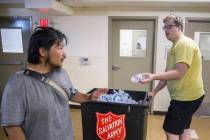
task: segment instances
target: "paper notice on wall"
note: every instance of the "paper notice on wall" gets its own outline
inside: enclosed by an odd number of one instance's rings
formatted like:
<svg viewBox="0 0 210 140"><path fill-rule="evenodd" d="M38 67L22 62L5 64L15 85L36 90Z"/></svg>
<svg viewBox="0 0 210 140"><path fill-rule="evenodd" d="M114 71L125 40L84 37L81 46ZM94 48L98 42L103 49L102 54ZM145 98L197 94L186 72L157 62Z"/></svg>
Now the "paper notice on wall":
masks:
<svg viewBox="0 0 210 140"><path fill-rule="evenodd" d="M3 53L23 53L23 47L22 38L22 34L21 29L1 29L1 33L2 47Z"/></svg>

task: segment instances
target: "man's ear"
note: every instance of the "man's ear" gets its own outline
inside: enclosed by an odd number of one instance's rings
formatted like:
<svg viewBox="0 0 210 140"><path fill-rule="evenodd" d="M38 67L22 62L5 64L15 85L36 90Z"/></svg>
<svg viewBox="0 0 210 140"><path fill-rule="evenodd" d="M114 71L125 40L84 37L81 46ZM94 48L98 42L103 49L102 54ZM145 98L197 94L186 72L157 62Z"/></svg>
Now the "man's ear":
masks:
<svg viewBox="0 0 210 140"><path fill-rule="evenodd" d="M41 57L43 57L47 56L47 50L46 49L41 47L40 49L39 47L39 53Z"/></svg>

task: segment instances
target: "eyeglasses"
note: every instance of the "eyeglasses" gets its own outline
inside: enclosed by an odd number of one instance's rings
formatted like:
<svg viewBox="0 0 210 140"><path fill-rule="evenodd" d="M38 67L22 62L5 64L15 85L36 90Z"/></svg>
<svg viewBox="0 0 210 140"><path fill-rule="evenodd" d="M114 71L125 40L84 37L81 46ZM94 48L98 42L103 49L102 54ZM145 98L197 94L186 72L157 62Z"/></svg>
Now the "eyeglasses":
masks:
<svg viewBox="0 0 210 140"><path fill-rule="evenodd" d="M174 26L178 26L176 25L167 25L162 28L164 30L170 29Z"/></svg>

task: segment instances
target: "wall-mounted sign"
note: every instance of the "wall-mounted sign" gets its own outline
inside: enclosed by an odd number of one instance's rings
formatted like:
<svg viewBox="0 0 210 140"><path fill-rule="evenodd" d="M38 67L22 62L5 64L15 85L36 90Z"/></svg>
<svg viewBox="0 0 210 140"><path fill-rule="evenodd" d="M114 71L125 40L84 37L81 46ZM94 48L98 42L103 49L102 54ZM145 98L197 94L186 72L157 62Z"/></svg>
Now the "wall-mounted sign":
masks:
<svg viewBox="0 0 210 140"><path fill-rule="evenodd" d="M40 23L40 27L48 27L48 18L41 18L40 21L39 25Z"/></svg>
<svg viewBox="0 0 210 140"><path fill-rule="evenodd" d="M4 53L23 53L23 48L22 37L22 33L21 29L1 29L1 35L2 45L2 49Z"/></svg>
<svg viewBox="0 0 210 140"><path fill-rule="evenodd" d="M52 18L48 17L33 17L33 28L35 29L37 27L53 27L53 22Z"/></svg>

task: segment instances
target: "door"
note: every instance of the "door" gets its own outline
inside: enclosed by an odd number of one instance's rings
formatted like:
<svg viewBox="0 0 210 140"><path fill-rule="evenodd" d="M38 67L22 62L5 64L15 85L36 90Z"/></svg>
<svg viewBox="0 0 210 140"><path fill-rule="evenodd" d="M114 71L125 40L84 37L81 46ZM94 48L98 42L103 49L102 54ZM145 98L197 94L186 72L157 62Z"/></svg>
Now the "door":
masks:
<svg viewBox="0 0 210 140"><path fill-rule="evenodd" d="M196 41L199 45L201 52L202 56L202 60L203 70L202 69L203 74L204 88L205 92L205 96L204 101L201 107L198 112L198 114L203 115L210 115L210 85L209 87L210 79L210 39L210 19L190 19L190 18L186 20L185 34Z"/></svg>
<svg viewBox="0 0 210 140"><path fill-rule="evenodd" d="M14 73L16 72L19 67L27 62L27 51L28 41L31 34L32 28L32 22L30 17L0 17L0 78L0 96L1 98L4 87L7 82L9 77Z"/></svg>
<svg viewBox="0 0 210 140"><path fill-rule="evenodd" d="M154 42L155 24L155 20L127 20L113 19L112 22L112 87L115 89L138 90L136 91L147 91L151 90L151 84L147 84L145 85L132 83L130 79L133 74L140 73L148 72L152 73L153 60L154 52Z"/></svg>

